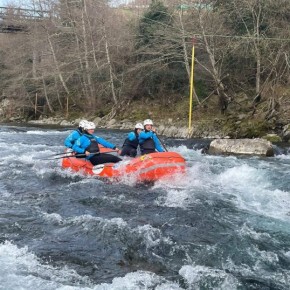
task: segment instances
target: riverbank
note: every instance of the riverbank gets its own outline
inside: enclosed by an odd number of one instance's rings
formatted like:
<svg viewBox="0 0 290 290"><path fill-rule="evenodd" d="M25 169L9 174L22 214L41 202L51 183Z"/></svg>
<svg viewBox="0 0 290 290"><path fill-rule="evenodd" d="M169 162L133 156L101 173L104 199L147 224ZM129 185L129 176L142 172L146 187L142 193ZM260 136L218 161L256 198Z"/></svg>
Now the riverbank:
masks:
<svg viewBox="0 0 290 290"><path fill-rule="evenodd" d="M136 122L143 122L141 120L137 120L133 122L127 119L123 120L112 119L108 121L103 118L92 118L85 117L72 120L67 120L62 118L54 117L47 118L42 118L38 120L31 120L26 123L33 125L54 125L62 127L76 127L81 119L87 119L95 123L97 128L105 129L109 129L132 130L135 126ZM195 125L189 133L188 127L178 124L174 123L172 119L164 120L154 121L154 126L156 127L158 134L168 137L177 138L210 138L208 139L222 138L227 137L220 131L209 131L201 130L200 126Z"/></svg>
<svg viewBox="0 0 290 290"><path fill-rule="evenodd" d="M185 137L173 137L158 133L158 135L162 137L163 141L166 146L172 146L174 141L180 145L184 145L188 148L192 148L192 142L194 142L194 149L213 155L244 155L271 156L283 154L289 155L289 150L290 142L268 141L267 138L248 138L232 139L227 136L223 138L218 137L214 138L193 137L189 138ZM30 121L25 123L24 122L18 123L13 122L7 123L2 123L3 126L14 127L29 127L43 129L54 129L58 131L63 131L72 130L76 128L80 119L77 119L73 121L69 121L56 118L46 118L48 119ZM102 122L97 128L101 132L123 132L125 133L132 130L133 123L127 122L113 122L109 124ZM268 137L273 139L273 135L268 135ZM169 129L172 129L172 125ZM160 127L162 130L162 125Z"/></svg>
<svg viewBox="0 0 290 290"><path fill-rule="evenodd" d="M185 139L190 138L213 139L244 139L263 138L273 143L282 142L290 143L290 125L289 121L285 116L275 120L266 120L262 114L253 114L249 112L235 113L237 110L229 110L226 116L217 111L208 108L204 108L194 111L191 128L189 131L188 126L188 120L183 110L178 109L174 112L168 111L163 108L156 106L149 111L140 104L132 107L130 113L128 108L113 118L111 118L107 115L100 117L100 111L92 115L77 112L67 117L60 113L55 113L54 116L44 115L44 114L33 120L22 114L9 113L5 100L0 103L1 110L0 111L0 122L44 126L76 127L81 119L86 119L94 122L97 128L116 129L131 131L137 122L143 122L144 119L151 118L153 121L159 135L171 138L181 138Z"/></svg>
<svg viewBox="0 0 290 290"><path fill-rule="evenodd" d="M183 125L182 122L177 122L170 118L166 120L154 120L157 129L157 133L166 137L173 138L195 138L218 139L231 139L254 138L262 138L274 143L279 142L289 142L290 138L290 124L284 126L280 132L275 133L275 130L261 130L259 135L257 124L247 122L247 125L243 125L240 121L240 127L236 127L225 120L216 118L197 121L194 122L190 131L189 131L188 127ZM134 122L128 119L120 120L115 119L107 120L104 118L83 117L69 120L59 117L50 117L48 118L41 118L38 120L33 120L27 121L28 124L33 125L42 125L46 126L53 125L63 127L76 127L81 119L87 119L94 122L97 128L108 129L132 130L137 122L142 122L142 120L137 120ZM242 133L248 131L255 131L257 134Z"/></svg>

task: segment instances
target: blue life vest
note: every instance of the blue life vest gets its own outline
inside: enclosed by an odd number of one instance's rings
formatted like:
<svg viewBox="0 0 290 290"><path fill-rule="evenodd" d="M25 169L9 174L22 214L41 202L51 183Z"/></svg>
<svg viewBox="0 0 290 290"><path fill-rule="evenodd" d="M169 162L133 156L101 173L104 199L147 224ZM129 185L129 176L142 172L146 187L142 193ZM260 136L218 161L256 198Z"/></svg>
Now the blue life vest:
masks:
<svg viewBox="0 0 290 290"><path fill-rule="evenodd" d="M144 154L154 153L155 151L155 144L153 138L149 138L147 139L142 143L140 145L141 154L143 155Z"/></svg>
<svg viewBox="0 0 290 290"><path fill-rule="evenodd" d="M131 141L131 140L128 139L130 138L126 138L122 147L124 148L125 147L130 147L136 149L137 149L137 148L139 144L138 134L135 132L134 132L135 134L136 139L135 137L135 139Z"/></svg>

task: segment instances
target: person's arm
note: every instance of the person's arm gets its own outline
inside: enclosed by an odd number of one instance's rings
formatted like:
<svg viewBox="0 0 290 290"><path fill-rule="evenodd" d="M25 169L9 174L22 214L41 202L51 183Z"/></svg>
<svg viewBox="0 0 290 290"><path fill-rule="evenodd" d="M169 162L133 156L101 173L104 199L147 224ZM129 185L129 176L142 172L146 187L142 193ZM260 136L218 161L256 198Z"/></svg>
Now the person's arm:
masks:
<svg viewBox="0 0 290 290"><path fill-rule="evenodd" d="M129 142L130 141L134 141L136 138L136 136L134 132L130 132L128 135Z"/></svg>
<svg viewBox="0 0 290 290"><path fill-rule="evenodd" d="M86 142L87 138L83 138L83 136L79 138L78 138L74 144L72 149L76 152L81 154L85 153L85 148L87 148L88 144L86 144Z"/></svg>
<svg viewBox="0 0 290 290"><path fill-rule="evenodd" d="M153 138L152 136L155 146L156 150L159 152L165 152L165 151L160 142L157 136L155 135L157 134L153 134Z"/></svg>
<svg viewBox="0 0 290 290"><path fill-rule="evenodd" d="M95 136L94 136L97 142L107 148L110 148L115 150L116 149L117 149L116 145L113 144L109 142L102 138Z"/></svg>
<svg viewBox="0 0 290 290"><path fill-rule="evenodd" d="M145 140L153 137L154 133L151 131L147 132L143 131L139 134L139 142L142 144Z"/></svg>
<svg viewBox="0 0 290 290"><path fill-rule="evenodd" d="M72 131L66 139L65 139L64 143L65 147L70 148L71 148L73 147L73 143L75 140L79 138L79 134L75 131L73 131L73 133Z"/></svg>

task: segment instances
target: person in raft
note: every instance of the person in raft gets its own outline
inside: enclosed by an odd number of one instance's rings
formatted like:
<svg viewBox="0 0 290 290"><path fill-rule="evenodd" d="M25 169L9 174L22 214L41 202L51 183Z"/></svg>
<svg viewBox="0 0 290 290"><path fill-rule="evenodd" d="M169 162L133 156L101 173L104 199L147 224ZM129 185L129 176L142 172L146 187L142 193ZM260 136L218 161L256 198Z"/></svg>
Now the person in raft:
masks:
<svg viewBox="0 0 290 290"><path fill-rule="evenodd" d="M144 131L140 132L139 137L139 142L141 153L141 155L152 153L157 152L155 151L161 152L165 152L165 151L162 147L160 142L156 134L156 130L153 126L153 123L151 119L146 119L143 124L144 124Z"/></svg>
<svg viewBox="0 0 290 290"><path fill-rule="evenodd" d="M122 150L120 155L123 156L136 157L139 143L139 137L140 131L141 133L144 128L144 127L141 123L137 123L135 126L134 131L130 132L124 142L123 147L122 145Z"/></svg>
<svg viewBox="0 0 290 290"><path fill-rule="evenodd" d="M81 137L84 131L84 128L86 124L88 121L86 120L81 120L77 129L70 133L68 137L65 139L64 144L68 149L72 149L73 146L77 139Z"/></svg>
<svg viewBox="0 0 290 290"><path fill-rule="evenodd" d="M92 122L87 122L84 128L84 132L82 136L78 139L73 146L73 150L77 153L84 154L87 156L85 158L90 161L94 165L106 163L116 163L122 160L122 159L116 156L109 154L104 153L100 155L100 149L98 144L100 144L107 148L110 148L119 152L119 149L113 144L97 136L93 135L95 127L95 124Z"/></svg>

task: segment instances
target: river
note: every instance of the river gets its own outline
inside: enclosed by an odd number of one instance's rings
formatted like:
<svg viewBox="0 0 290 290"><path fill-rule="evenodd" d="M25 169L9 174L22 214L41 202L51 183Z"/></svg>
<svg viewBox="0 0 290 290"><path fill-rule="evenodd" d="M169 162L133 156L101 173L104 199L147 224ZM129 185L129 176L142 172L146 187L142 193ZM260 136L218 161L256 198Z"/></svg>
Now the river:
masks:
<svg viewBox="0 0 290 290"><path fill-rule="evenodd" d="M61 169L59 160L43 160L46 156L62 152L64 139L69 133L70 129L51 129L2 125L0 129L0 176L0 290L28 289L49 290L53 289L70 290L82 289L107 290L123 290L152 289L161 290L194 289L290 289L290 161L289 148L275 148L280 153L271 158L251 157L213 156L201 154L200 143L194 140L164 140L167 148L184 156L187 161L187 171L185 175L166 182L157 182L153 185L140 185L125 179L117 184ZM99 130L96 134L121 147L126 133L121 131Z"/></svg>

